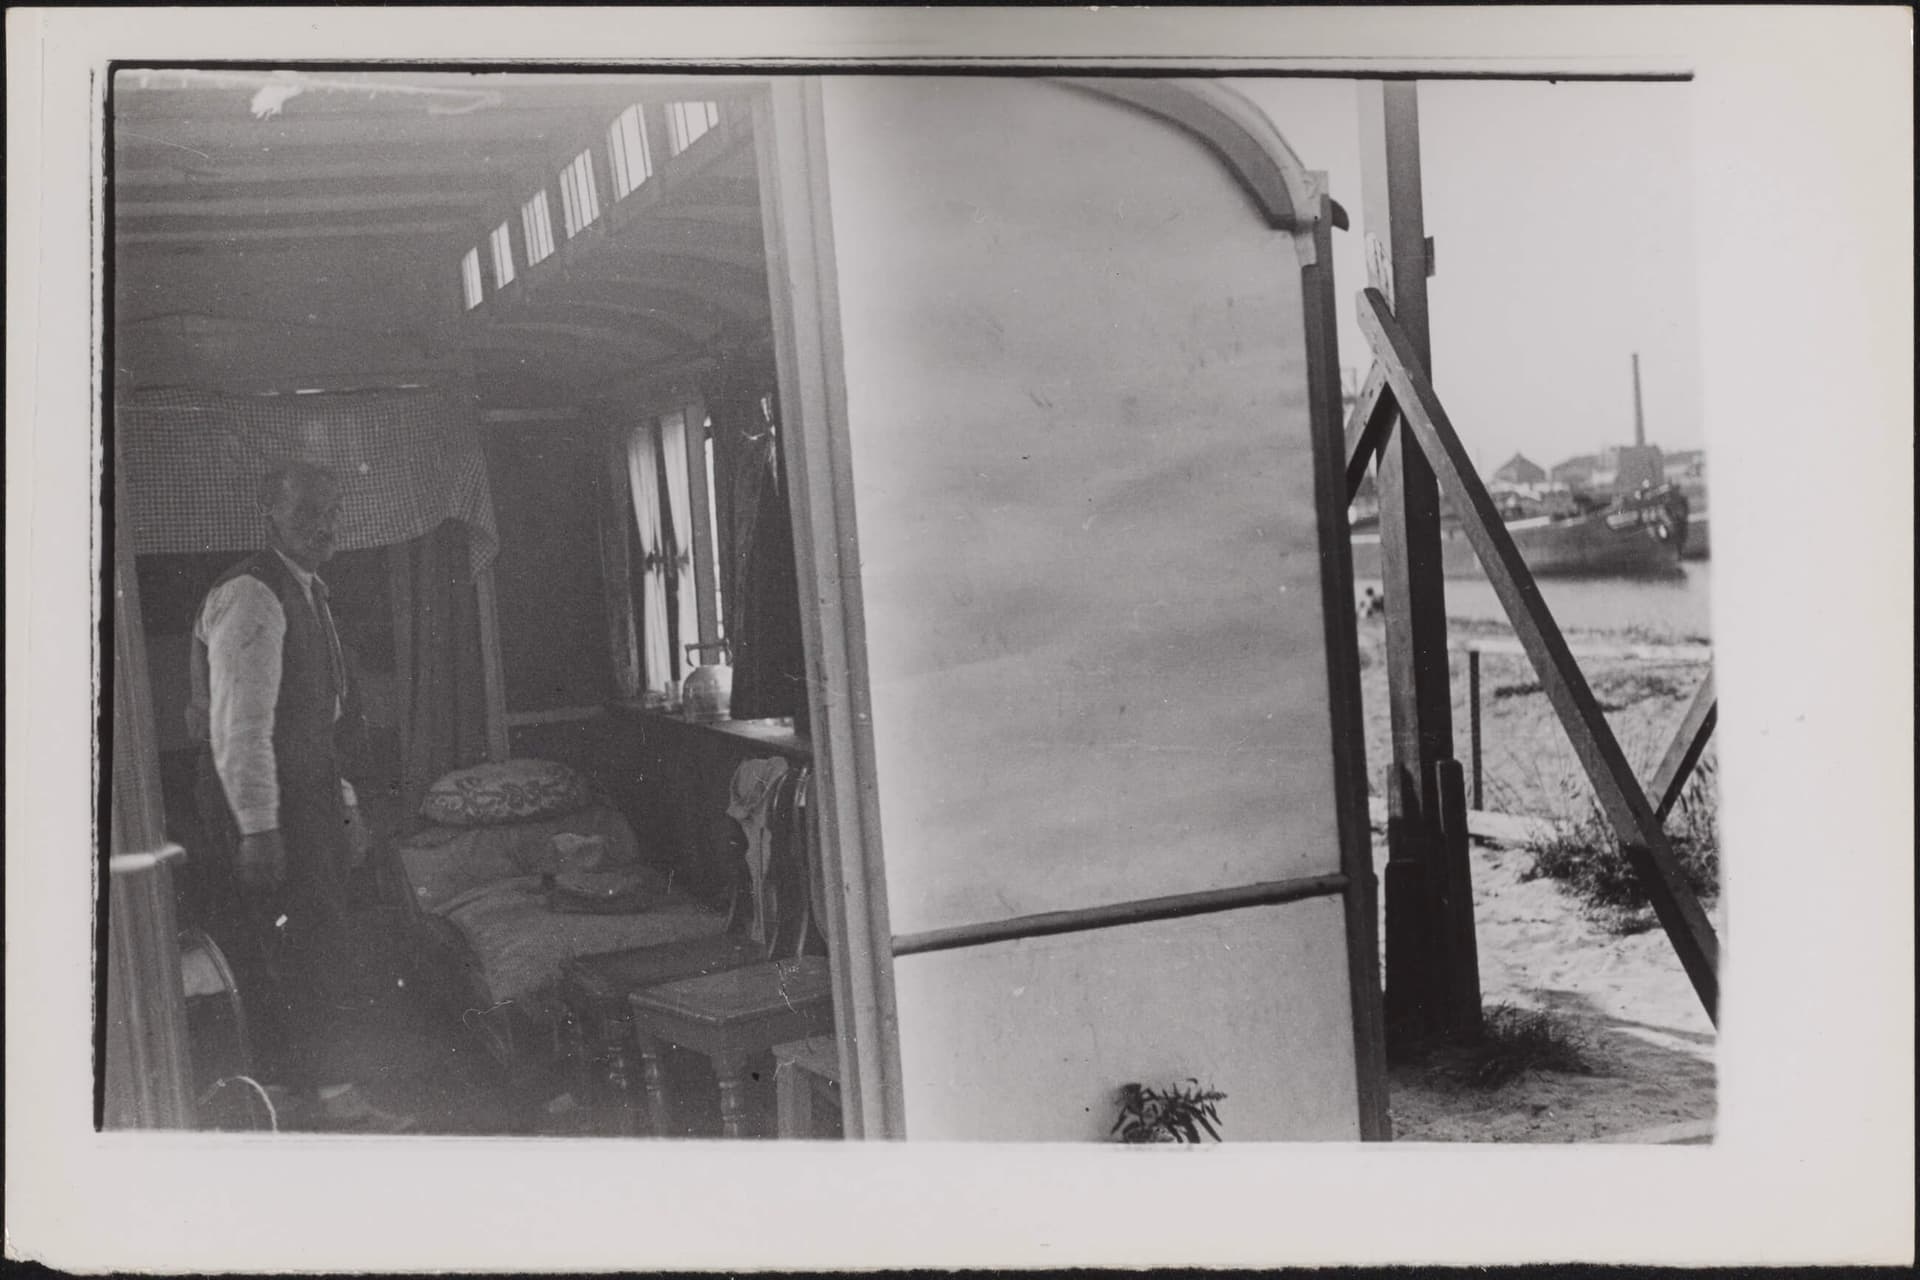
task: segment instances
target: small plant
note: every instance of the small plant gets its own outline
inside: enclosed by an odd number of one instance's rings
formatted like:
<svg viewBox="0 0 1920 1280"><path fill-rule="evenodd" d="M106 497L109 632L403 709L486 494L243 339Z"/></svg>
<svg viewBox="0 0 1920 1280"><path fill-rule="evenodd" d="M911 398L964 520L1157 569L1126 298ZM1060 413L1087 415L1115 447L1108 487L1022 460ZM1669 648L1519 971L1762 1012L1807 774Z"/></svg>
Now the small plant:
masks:
<svg viewBox="0 0 1920 1280"><path fill-rule="evenodd" d="M1594 1066L1584 1036L1570 1024L1549 1011L1498 1004L1484 1010L1481 1039L1466 1057L1470 1067L1463 1073L1471 1084L1483 1088L1495 1088L1530 1071L1547 1071L1578 1075L1594 1074Z"/></svg>
<svg viewBox="0 0 1920 1280"><path fill-rule="evenodd" d="M1549 878L1561 884L1583 904L1589 917L1611 933L1628 934L1643 932L1655 925L1649 900L1607 820L1590 799L1587 814L1564 827L1552 839L1533 850L1532 863L1523 874L1524 879ZM1704 760L1667 823L1669 843L1686 884L1702 900L1718 896L1720 876L1712 758Z"/></svg>
<svg viewBox="0 0 1920 1280"><path fill-rule="evenodd" d="M1216 1142L1222 1141L1216 1126L1221 1123L1217 1105L1227 1096L1213 1088L1202 1089L1197 1079L1190 1078L1186 1083L1159 1090L1132 1083L1123 1085L1119 1091L1120 1113L1110 1133L1117 1134L1121 1143L1200 1143L1202 1130Z"/></svg>

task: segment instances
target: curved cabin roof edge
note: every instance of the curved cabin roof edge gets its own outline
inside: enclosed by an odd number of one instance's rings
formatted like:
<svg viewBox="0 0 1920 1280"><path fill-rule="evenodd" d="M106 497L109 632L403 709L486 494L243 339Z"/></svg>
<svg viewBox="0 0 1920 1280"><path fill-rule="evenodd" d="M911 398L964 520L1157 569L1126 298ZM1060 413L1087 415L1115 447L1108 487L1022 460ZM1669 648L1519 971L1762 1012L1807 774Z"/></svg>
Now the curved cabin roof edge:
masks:
<svg viewBox="0 0 1920 1280"><path fill-rule="evenodd" d="M1293 232L1308 230L1316 223L1321 189L1273 123L1259 107L1239 93L1214 82L1192 79L1140 79L1116 77L1068 77L1056 79L1056 83L1121 102L1178 126L1206 143L1227 166L1272 228ZM1336 224L1345 221L1336 211Z"/></svg>

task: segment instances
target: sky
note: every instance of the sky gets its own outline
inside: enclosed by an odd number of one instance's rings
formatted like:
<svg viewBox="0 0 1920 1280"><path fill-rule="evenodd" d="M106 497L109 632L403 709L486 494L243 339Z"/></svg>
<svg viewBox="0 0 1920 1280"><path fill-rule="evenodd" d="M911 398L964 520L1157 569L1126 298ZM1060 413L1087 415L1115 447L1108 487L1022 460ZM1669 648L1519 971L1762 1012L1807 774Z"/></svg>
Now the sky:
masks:
<svg viewBox="0 0 1920 1280"><path fill-rule="evenodd" d="M1573 83L1427 81L1418 90L1426 234L1434 238L1436 272L1429 285L1435 387L1481 471L1490 471L1518 450L1543 466L1611 444L1632 442L1631 354L1639 352L1648 440L1671 450L1702 447L1690 85L1683 83ZM1333 196L1348 211L1352 230L1334 233L1342 364L1363 374L1371 356L1354 318L1355 298L1365 283L1357 82L1331 79L1237 80L1232 85L1266 110L1307 168L1327 172Z"/></svg>

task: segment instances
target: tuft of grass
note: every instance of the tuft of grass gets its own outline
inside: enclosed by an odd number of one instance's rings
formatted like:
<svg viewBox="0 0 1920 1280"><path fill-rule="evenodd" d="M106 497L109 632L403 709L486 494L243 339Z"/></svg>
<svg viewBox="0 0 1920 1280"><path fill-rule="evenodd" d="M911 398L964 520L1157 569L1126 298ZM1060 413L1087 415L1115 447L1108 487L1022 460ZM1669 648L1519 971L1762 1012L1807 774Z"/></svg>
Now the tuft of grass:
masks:
<svg viewBox="0 0 1920 1280"><path fill-rule="evenodd" d="M1482 1037L1474 1049L1475 1069L1472 1083L1492 1089L1529 1072L1544 1071L1590 1076L1596 1072L1591 1046L1585 1035L1570 1022L1549 1011L1497 1003L1484 1011Z"/></svg>
<svg viewBox="0 0 1920 1280"><path fill-rule="evenodd" d="M1566 826L1552 839L1532 851L1532 863L1521 875L1526 880L1545 878L1556 881L1582 903L1591 919L1612 933L1627 934L1643 932L1655 925L1651 904L1608 823L1595 803L1584 814ZM1710 754L1703 759L1667 821L1667 834L1686 884L1703 901L1717 896L1720 885L1714 763Z"/></svg>
<svg viewBox="0 0 1920 1280"><path fill-rule="evenodd" d="M1425 1062L1437 1075L1471 1089L1492 1091L1530 1073L1547 1072L1571 1075L1600 1075L1597 1053L1588 1035L1574 1022L1553 1012L1501 1003L1484 1009L1480 1037L1466 1044L1437 1042L1415 1047L1407 1058Z"/></svg>

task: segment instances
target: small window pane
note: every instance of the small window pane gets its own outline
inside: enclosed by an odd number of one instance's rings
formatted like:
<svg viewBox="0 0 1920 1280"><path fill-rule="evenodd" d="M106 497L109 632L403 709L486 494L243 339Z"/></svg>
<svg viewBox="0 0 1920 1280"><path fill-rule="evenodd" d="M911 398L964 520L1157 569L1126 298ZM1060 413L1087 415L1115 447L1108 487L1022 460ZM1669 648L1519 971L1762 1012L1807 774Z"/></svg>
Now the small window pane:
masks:
<svg viewBox="0 0 1920 1280"><path fill-rule="evenodd" d="M462 279L465 307L469 310L479 305L483 299L483 295L479 251L477 247L468 251L463 258L461 264Z"/></svg>
<svg viewBox="0 0 1920 1280"><path fill-rule="evenodd" d="M676 155L685 150L718 123L717 102L680 102L668 104L668 127L671 152Z"/></svg>
<svg viewBox="0 0 1920 1280"><path fill-rule="evenodd" d="M563 225L567 236L572 237L596 219L599 209L593 176L590 152L581 152L561 174L561 187L563 207Z"/></svg>
<svg viewBox="0 0 1920 1280"><path fill-rule="evenodd" d="M502 288L513 281L515 274L509 224L503 221L491 232L490 245L496 289Z"/></svg>
<svg viewBox="0 0 1920 1280"><path fill-rule="evenodd" d="M652 175L652 165L640 105L635 105L622 113L609 128L609 149L612 162L616 199L622 199L643 184Z"/></svg>
<svg viewBox="0 0 1920 1280"><path fill-rule="evenodd" d="M523 207L522 216L529 264L539 263L554 252L554 242L547 193L542 190L529 199Z"/></svg>

